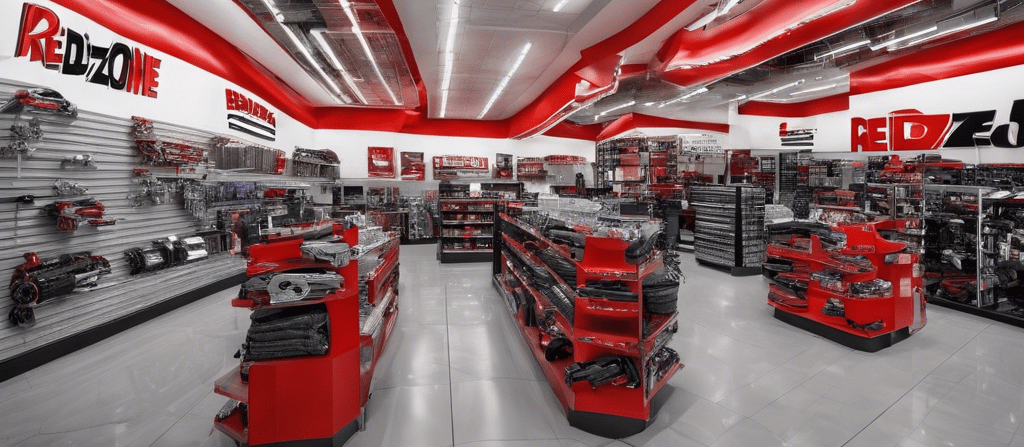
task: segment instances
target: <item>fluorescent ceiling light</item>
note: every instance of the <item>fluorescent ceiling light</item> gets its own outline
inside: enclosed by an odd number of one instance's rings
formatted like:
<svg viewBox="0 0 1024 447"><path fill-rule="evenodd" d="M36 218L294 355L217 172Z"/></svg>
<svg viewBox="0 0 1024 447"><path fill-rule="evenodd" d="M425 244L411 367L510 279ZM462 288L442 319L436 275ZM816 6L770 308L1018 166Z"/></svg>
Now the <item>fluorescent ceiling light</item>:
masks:
<svg viewBox="0 0 1024 447"><path fill-rule="evenodd" d="M630 102L613 107L602 112L597 116L602 116L606 115L614 111L618 110L635 105L637 101L630 101Z"/></svg>
<svg viewBox="0 0 1024 447"><path fill-rule="evenodd" d="M840 84L833 83L835 84L831 84L823 86L812 88L790 93L790 96L795 96L815 92L826 90L833 88L838 86Z"/></svg>
<svg viewBox="0 0 1024 447"><path fill-rule="evenodd" d="M570 0L562 0L552 8L553 13L554 12L559 12L562 8L566 6L569 1Z"/></svg>
<svg viewBox="0 0 1024 447"><path fill-rule="evenodd" d="M722 7L720 12L719 15L723 15L728 13L735 6L740 3L740 0L728 0L724 7Z"/></svg>
<svg viewBox="0 0 1024 447"><path fill-rule="evenodd" d="M912 46L923 42L929 40L957 32L977 27L998 20L998 17L994 16L990 16L982 20L955 27L950 29L944 30L936 34L912 41L908 43L908 46Z"/></svg>
<svg viewBox="0 0 1024 447"><path fill-rule="evenodd" d="M342 92L340 88L334 81L320 66L303 43L297 37L291 30L290 27L281 22L283 16L271 0L262 0L263 3L273 15L293 44L322 78L333 90L336 95L342 96L343 102L348 103L352 102L350 98ZM335 100L339 99L335 96Z"/></svg>
<svg viewBox="0 0 1024 447"><path fill-rule="evenodd" d="M745 99L748 97L745 95L740 95L739 97L729 100L732 101L740 101Z"/></svg>
<svg viewBox="0 0 1024 447"><path fill-rule="evenodd" d="M402 105L384 77L366 40L360 28L356 17L350 3L346 0L341 0L340 3L344 9L345 13L353 24L352 29L360 43L376 74L382 85L384 86L394 105Z"/></svg>
<svg viewBox="0 0 1024 447"><path fill-rule="evenodd" d="M710 89L703 87L678 98L661 104L657 108L662 108L669 105L679 102L699 94L706 93Z"/></svg>
<svg viewBox="0 0 1024 447"><path fill-rule="evenodd" d="M323 35L327 31L322 29L311 30L312 36L321 49L324 54L326 54L333 65L342 75L343 79L350 88L357 96L361 103L366 104L367 102L364 96L349 73L333 51Z"/></svg>
<svg viewBox="0 0 1024 447"><path fill-rule="evenodd" d="M876 45L873 45L870 47L872 51L876 51L880 49L893 46L898 43L907 40L927 34L937 30L937 26L934 25L919 31L911 33L895 39L888 40Z"/></svg>
<svg viewBox="0 0 1024 447"><path fill-rule="evenodd" d="M766 96L771 95L790 88L801 85L805 82L803 79L797 81L760 93L749 98L752 99L757 99Z"/></svg>
<svg viewBox="0 0 1024 447"><path fill-rule="evenodd" d="M262 0L263 3L275 18L279 22L283 22L284 16L272 1L273 0Z"/></svg>
<svg viewBox="0 0 1024 447"><path fill-rule="evenodd" d="M478 119L482 119L489 111L498 98L499 98L518 69L523 62L527 54L532 47L532 43L527 43L521 51L518 58L510 70L502 79L499 85L481 113L479 114Z"/></svg>
<svg viewBox="0 0 1024 447"><path fill-rule="evenodd" d="M445 56L445 68L442 80L442 88L441 86L442 98L439 116L441 118L445 117L448 99L449 90L454 61L454 46L459 18L460 0L453 0L444 56Z"/></svg>
<svg viewBox="0 0 1024 447"><path fill-rule="evenodd" d="M718 17L718 13L717 9L711 12L700 19L696 21L685 27L688 31L694 31L698 29L703 27Z"/></svg>
<svg viewBox="0 0 1024 447"><path fill-rule="evenodd" d="M826 57L832 55L845 52L853 49L862 46L870 44L870 40L864 40L851 44L847 45L820 55L815 56L814 60L818 60Z"/></svg>

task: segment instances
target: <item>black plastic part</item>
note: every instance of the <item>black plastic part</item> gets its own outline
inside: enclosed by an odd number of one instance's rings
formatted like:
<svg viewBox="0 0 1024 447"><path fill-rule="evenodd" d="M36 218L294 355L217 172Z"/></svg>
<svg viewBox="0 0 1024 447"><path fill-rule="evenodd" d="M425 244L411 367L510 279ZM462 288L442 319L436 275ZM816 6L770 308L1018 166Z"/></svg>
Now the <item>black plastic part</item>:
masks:
<svg viewBox="0 0 1024 447"><path fill-rule="evenodd" d="M348 440L359 431L358 420L353 420L330 438L309 439L265 444L247 444L253 447L257 446L274 447L341 447L346 444Z"/></svg>
<svg viewBox="0 0 1024 447"><path fill-rule="evenodd" d="M248 278L244 272L236 274L199 288L191 290L133 313L70 336L55 341L10 358L0 363L0 383L37 367L91 345L159 316L217 292L241 285Z"/></svg>
<svg viewBox="0 0 1024 447"><path fill-rule="evenodd" d="M567 414L567 418L570 425L586 432L609 438L622 438L634 435L642 432L653 422L653 418L647 421L643 420L619 416L568 409Z"/></svg>
<svg viewBox="0 0 1024 447"><path fill-rule="evenodd" d="M729 273L733 276L754 276L761 275L761 266L749 267L737 267L723 266L716 264L707 262L697 258L697 261L700 265L712 268Z"/></svg>
<svg viewBox="0 0 1024 447"><path fill-rule="evenodd" d="M909 337L911 329L905 328L889 333L876 336L872 338L861 337L832 327L777 308L773 312L776 319L821 336L847 347L866 352L877 352Z"/></svg>

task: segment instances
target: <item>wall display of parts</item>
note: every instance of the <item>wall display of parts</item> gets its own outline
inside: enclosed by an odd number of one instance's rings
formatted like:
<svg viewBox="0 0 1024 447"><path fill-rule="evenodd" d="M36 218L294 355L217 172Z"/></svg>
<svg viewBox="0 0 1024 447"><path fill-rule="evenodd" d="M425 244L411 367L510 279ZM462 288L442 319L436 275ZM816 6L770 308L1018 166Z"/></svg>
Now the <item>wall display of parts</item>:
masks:
<svg viewBox="0 0 1024 447"><path fill-rule="evenodd" d="M450 155L432 157L433 173L434 180L451 179L476 178L487 178L490 174L489 160L485 157L477 157Z"/></svg>
<svg viewBox="0 0 1024 447"><path fill-rule="evenodd" d="M831 227L821 224L802 222L790 222L769 226L772 235L762 273L772 281L768 295L768 304L775 308L774 314L776 318L855 349L870 352L881 350L908 337L926 325L924 288L922 281L923 268L918 254L909 250L906 244L885 239L879 231L893 231L898 223L893 220Z"/></svg>
<svg viewBox="0 0 1024 447"><path fill-rule="evenodd" d="M340 160L336 153L328 149L308 149L296 147L292 155L292 163L293 175L299 177L315 177L331 179L335 179L339 177Z"/></svg>
<svg viewBox="0 0 1024 447"><path fill-rule="evenodd" d="M22 368L38 367L38 358L60 356L62 340L88 341L92 331L104 331L120 322L164 307L195 291L207 290L235 277L242 272L242 260L220 253L212 258L147 274L144 279L132 276L123 252L171 235L192 236L199 230L195 217L178 202L171 200L134 208L130 195L139 193L138 173L142 163L131 132L133 121L76 108L76 117L38 107L24 107L19 113L0 113L0 140L9 134L6 130L19 123L38 123L41 138L34 142L31 156L0 158L0 277L13 278L16 269L26 262L24 254L35 253L41 261L84 251L109 261L109 274L104 274L91 290L78 289L34 307L35 325L26 329L3 320L0 324L0 381ZM206 141L214 135L158 123L155 130L158 135L190 136L197 141ZM8 102L20 90L31 90L39 87L0 80L0 105ZM84 217L75 231L59 232L57 223L63 211ZM0 287L0 315L7 317L16 304L8 287ZM52 218L45 209L55 203L70 203ZM88 219L117 219L116 225L89 225ZM73 205L86 200L103 205L101 215L93 205ZM168 188L176 184L160 180Z"/></svg>
<svg viewBox="0 0 1024 447"><path fill-rule="evenodd" d="M285 173L287 162L287 158L284 151L220 136L211 136L209 160L217 169L230 170L245 170L249 172L280 175Z"/></svg>

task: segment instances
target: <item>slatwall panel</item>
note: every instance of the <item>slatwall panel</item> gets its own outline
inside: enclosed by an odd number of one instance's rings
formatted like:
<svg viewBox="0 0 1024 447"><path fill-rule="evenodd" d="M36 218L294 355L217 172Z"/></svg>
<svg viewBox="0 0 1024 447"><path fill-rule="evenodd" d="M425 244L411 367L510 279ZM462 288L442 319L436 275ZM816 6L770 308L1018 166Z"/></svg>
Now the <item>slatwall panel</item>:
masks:
<svg viewBox="0 0 1024 447"><path fill-rule="evenodd" d="M131 313L179 294L242 272L245 260L221 254L201 262L134 277L130 276L122 252L131 247L148 246L150 241L172 235L187 235L198 229L196 219L178 203L131 208L126 197L133 190L132 169L142 167L130 133L131 121L82 110L76 119L26 110L20 116L0 114L0 145L7 145L12 122L38 117L43 131L42 141L30 145L36 149L30 158L22 158L19 177L16 159L0 159L0 198L24 195L54 196L53 182L60 177L89 188L86 195L66 199L94 197L106 206L106 217L122 219L113 226L93 227L83 223L74 233L58 233L55 220L42 213L41 208L58 198L40 198L32 205L0 203L0 353L0 361ZM99 289L72 294L46 302L36 309L37 324L31 328L19 328L6 320L12 305L8 283L14 268L24 262L23 253L33 251L43 258L79 251L89 251L110 260L112 273L101 278ZM205 144L214 135L156 122L157 136L184 138ZM98 170L59 169L62 158L85 153L93 154ZM0 105L12 97L15 90L31 87L0 79Z"/></svg>

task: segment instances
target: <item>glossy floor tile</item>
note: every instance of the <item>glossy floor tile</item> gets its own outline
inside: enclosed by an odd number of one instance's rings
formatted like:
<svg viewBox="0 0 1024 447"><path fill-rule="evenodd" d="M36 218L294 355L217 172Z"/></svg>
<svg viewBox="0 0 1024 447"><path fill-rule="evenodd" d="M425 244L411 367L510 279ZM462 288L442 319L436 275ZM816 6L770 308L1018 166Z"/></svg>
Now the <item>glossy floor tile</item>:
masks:
<svg viewBox="0 0 1024 447"><path fill-rule="evenodd" d="M680 329L671 343L686 365L654 399L658 412L645 432L622 440L604 439L569 426L563 411L491 284L489 264L438 264L433 246L404 246L401 253L400 314L396 331L375 376L364 429L351 439L348 446L595 447L680 446L948 447L967 446L1024 447L1024 330L930 305L927 328L893 347L871 354L854 351L775 320L765 301L768 287L761 277L736 278L695 265L692 255L682 255L686 283L680 288ZM212 393L212 381L238 363L233 356L248 328L248 311L229 307L234 290L219 293L0 384L0 446L228 446L234 443L212 428L212 418L226 399Z"/></svg>

